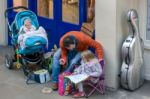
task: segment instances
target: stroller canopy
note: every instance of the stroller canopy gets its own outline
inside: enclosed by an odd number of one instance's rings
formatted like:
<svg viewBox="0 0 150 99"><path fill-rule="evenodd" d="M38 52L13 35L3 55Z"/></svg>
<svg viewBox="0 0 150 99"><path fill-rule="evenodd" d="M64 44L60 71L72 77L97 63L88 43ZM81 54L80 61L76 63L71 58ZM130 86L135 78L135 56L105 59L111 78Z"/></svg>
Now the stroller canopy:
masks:
<svg viewBox="0 0 150 99"><path fill-rule="evenodd" d="M21 27L22 26L24 25L24 22L26 19L30 19L32 24L32 25L36 27L36 30L39 26L39 22L38 24L37 16L35 15L36 14L31 11L27 10L23 11L22 11L17 14L15 18L15 22L16 28L18 31Z"/></svg>

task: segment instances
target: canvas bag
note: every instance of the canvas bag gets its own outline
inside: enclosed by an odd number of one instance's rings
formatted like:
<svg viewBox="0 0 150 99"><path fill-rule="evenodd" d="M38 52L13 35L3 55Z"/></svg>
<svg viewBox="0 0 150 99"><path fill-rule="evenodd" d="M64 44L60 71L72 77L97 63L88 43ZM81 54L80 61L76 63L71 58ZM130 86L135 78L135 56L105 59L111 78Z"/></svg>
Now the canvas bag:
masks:
<svg viewBox="0 0 150 99"><path fill-rule="evenodd" d="M50 81L50 76L48 70L43 69L41 70L35 71L34 73L35 77L35 81L39 83L45 83L49 81Z"/></svg>
<svg viewBox="0 0 150 99"><path fill-rule="evenodd" d="M58 83L58 91L59 95L62 95L60 96L64 95L65 89L65 76L71 75L71 73L70 72L66 72L61 74L60 73L58 80L59 80Z"/></svg>
<svg viewBox="0 0 150 99"><path fill-rule="evenodd" d="M45 83L49 81L50 81L50 76L48 70L44 69L39 70L35 71L27 77L27 79L26 83L29 84L35 84L33 83L29 83L30 80L32 80L38 83L42 83L40 84Z"/></svg>

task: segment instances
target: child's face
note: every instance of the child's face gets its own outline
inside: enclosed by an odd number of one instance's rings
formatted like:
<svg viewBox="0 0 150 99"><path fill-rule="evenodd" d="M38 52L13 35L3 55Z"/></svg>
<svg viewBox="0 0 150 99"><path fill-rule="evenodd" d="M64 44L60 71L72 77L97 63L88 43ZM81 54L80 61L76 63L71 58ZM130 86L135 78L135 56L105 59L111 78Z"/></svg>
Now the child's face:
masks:
<svg viewBox="0 0 150 99"><path fill-rule="evenodd" d="M30 20L25 20L25 24L24 24L26 28L31 29L31 24Z"/></svg>
<svg viewBox="0 0 150 99"><path fill-rule="evenodd" d="M94 60L94 55L91 53L84 53L83 55L82 53L82 58L84 62L88 62L92 60L93 58Z"/></svg>
<svg viewBox="0 0 150 99"><path fill-rule="evenodd" d="M85 62L89 62L90 60L90 58L89 57L85 55L86 56L82 56L83 61Z"/></svg>

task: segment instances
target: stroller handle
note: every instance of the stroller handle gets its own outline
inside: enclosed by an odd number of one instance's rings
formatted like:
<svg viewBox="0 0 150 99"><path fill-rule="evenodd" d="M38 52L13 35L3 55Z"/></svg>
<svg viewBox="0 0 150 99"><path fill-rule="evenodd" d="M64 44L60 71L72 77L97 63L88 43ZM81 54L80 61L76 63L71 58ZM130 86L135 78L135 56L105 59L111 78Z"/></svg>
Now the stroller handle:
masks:
<svg viewBox="0 0 150 99"><path fill-rule="evenodd" d="M8 16L8 12L11 10L17 9L21 9L28 10L28 8L24 6L19 6L15 7L11 7L6 9L5 12L5 18L9 17Z"/></svg>

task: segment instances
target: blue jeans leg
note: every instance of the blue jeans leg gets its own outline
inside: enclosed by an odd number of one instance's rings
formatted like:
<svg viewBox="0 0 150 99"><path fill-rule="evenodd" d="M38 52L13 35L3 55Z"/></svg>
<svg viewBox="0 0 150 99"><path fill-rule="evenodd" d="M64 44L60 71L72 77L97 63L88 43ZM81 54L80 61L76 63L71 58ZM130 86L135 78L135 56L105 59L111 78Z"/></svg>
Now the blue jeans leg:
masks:
<svg viewBox="0 0 150 99"><path fill-rule="evenodd" d="M72 59L65 72L72 72L74 67L74 64L77 64L81 58L81 54L82 53L78 52L73 59Z"/></svg>
<svg viewBox="0 0 150 99"><path fill-rule="evenodd" d="M59 60L61 55L61 49L59 48L55 54L54 54L52 68L52 82L57 83L58 82L58 78L60 71L61 67L60 66Z"/></svg>

